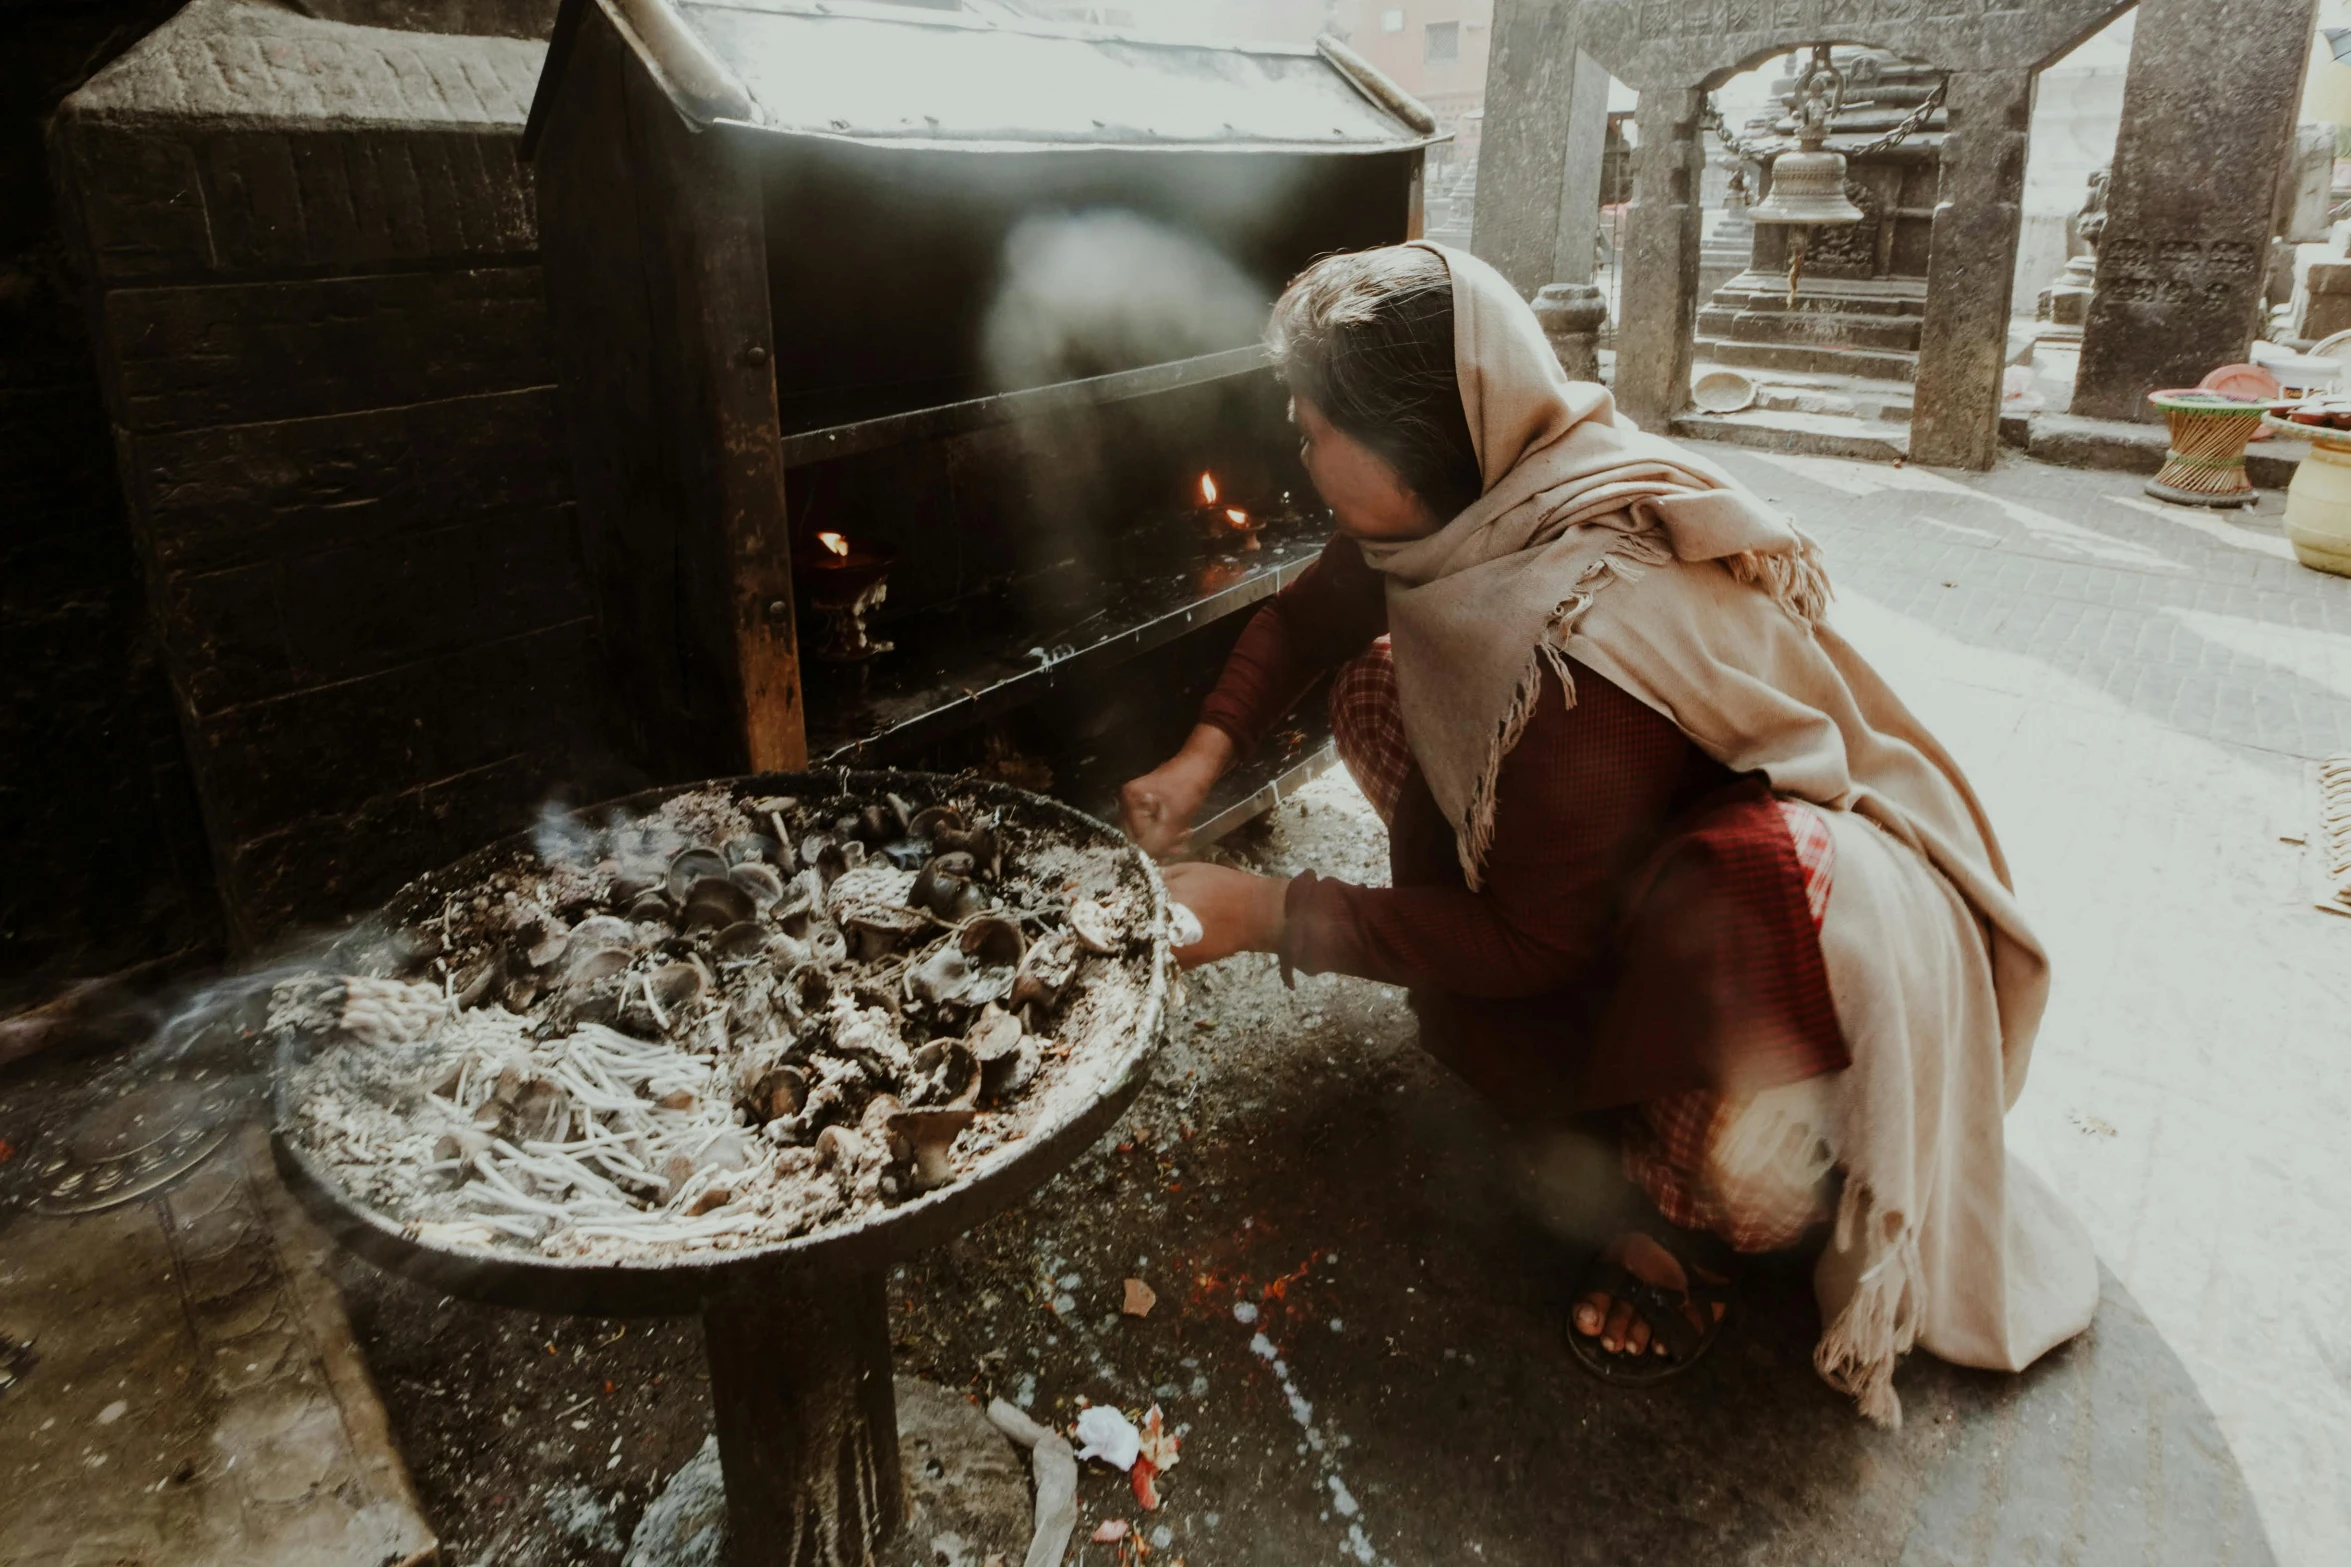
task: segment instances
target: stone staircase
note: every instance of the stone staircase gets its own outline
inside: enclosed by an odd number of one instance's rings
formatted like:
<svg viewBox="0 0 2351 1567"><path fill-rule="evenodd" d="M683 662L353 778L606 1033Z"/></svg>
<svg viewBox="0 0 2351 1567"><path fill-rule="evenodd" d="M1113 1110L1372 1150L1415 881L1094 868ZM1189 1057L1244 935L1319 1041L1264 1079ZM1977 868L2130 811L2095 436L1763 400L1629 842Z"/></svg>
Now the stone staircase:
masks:
<svg viewBox="0 0 2351 1567"><path fill-rule="evenodd" d="M1791 306L1783 276L1749 270L1738 274L1716 291L1698 314L1696 357L1741 369L1852 376L1908 382L1914 378L1924 313L1924 279L1804 279Z"/></svg>

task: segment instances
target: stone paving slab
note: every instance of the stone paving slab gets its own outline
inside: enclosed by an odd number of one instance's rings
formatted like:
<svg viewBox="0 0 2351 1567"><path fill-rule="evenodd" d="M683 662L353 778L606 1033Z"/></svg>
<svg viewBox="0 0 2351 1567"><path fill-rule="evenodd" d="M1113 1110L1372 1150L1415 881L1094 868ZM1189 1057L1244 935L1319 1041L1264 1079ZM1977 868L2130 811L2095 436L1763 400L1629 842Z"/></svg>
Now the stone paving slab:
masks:
<svg viewBox="0 0 2351 1567"><path fill-rule="evenodd" d="M438 1556L324 1264L328 1241L294 1209L273 1171L261 1129L250 1125L184 1179L145 1201L70 1220L19 1214L0 1233L0 1327L35 1346L41 1359L0 1406L0 1567L421 1567Z"/></svg>

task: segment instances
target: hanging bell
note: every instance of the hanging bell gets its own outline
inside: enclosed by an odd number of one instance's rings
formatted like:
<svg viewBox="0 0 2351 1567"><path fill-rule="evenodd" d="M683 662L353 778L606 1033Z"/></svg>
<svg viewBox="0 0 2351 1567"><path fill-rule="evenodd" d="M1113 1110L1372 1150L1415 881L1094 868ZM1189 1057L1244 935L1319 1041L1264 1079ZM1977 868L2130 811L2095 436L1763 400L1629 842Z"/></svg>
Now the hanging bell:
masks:
<svg viewBox="0 0 2351 1567"><path fill-rule="evenodd" d="M1845 195L1847 159L1825 146L1836 116L1844 102L1844 76L1835 64L1829 45L1815 45L1809 64L1797 82L1793 103L1798 147L1780 154L1772 161L1768 196L1748 214L1753 223L1814 226L1856 224L1867 216Z"/></svg>
<svg viewBox="0 0 2351 1567"><path fill-rule="evenodd" d="M1845 194L1847 160L1843 154L1813 146L1781 153L1772 161L1769 190L1764 200L1747 214L1755 224L1837 225L1860 223L1867 216Z"/></svg>

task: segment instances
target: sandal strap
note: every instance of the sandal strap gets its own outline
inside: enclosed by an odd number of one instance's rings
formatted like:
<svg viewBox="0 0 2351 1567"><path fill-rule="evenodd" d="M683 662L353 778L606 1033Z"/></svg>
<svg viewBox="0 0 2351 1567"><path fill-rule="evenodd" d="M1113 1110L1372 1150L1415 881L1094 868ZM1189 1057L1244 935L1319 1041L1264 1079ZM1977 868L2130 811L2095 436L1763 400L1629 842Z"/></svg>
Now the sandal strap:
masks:
<svg viewBox="0 0 2351 1567"><path fill-rule="evenodd" d="M1601 1293L1632 1308L1640 1320L1648 1325L1653 1342L1662 1342L1671 1360L1687 1360L1697 1353L1711 1335L1690 1321L1688 1308L1693 1305L1705 1313L1717 1299L1728 1302L1727 1285L1701 1285L1694 1280L1688 1292L1650 1284L1630 1272L1620 1261L1595 1260L1579 1289L1578 1294Z"/></svg>
<svg viewBox="0 0 2351 1567"><path fill-rule="evenodd" d="M1651 1284L1636 1278L1618 1299L1631 1306L1637 1317L1649 1327L1652 1342L1663 1344L1669 1357L1678 1360L1686 1359L1695 1353L1706 1335L1690 1320L1689 1309L1695 1297L1685 1292Z"/></svg>

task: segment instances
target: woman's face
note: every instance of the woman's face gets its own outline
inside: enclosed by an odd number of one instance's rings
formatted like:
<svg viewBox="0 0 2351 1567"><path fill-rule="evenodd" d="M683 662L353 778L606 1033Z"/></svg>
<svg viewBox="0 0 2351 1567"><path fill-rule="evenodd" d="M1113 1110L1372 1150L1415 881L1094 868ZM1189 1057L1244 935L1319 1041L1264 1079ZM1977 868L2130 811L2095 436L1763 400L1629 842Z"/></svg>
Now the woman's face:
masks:
<svg viewBox="0 0 2351 1567"><path fill-rule="evenodd" d="M1293 395L1291 415L1301 434L1301 455L1315 489L1333 513L1340 530L1363 542L1389 542L1424 537L1436 531L1441 521L1385 460L1359 441L1334 427L1305 395Z"/></svg>

